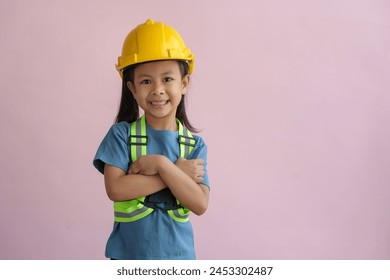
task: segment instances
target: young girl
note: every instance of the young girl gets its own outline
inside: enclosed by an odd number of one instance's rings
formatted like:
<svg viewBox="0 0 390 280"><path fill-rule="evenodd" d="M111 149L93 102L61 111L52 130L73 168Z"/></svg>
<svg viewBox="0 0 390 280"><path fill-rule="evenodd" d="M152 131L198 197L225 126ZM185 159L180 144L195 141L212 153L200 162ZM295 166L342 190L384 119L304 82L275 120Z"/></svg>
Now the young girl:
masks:
<svg viewBox="0 0 390 280"><path fill-rule="evenodd" d="M96 168L103 174L107 195L114 203L114 226L106 247L106 257L113 259L195 259L193 232L188 216L190 211L201 216L207 209L209 197L209 182L206 168L207 158L207 146L201 138L190 133L196 131L187 118L185 107L185 97L189 84L194 62L194 58L178 33L173 28L162 23L147 20L145 24L139 25L129 33L123 45L122 54L118 59L117 69L123 80L121 103L115 123L108 132L99 147L93 163ZM139 108L145 113L140 119Z"/></svg>

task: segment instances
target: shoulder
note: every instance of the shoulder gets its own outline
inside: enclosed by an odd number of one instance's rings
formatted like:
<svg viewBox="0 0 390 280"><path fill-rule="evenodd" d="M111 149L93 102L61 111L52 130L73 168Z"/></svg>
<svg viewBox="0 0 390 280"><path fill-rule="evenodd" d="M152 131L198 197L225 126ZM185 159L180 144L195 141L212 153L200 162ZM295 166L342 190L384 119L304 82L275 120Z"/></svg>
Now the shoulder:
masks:
<svg viewBox="0 0 390 280"><path fill-rule="evenodd" d="M108 164L113 165L120 168L126 172L128 167L128 162L129 146L128 148L129 128L130 124L126 122L123 122L112 125L100 145L96 153L95 157L93 161L94 166L102 173L104 172L104 164Z"/></svg>
<svg viewBox="0 0 390 280"><path fill-rule="evenodd" d="M128 122L122 121L124 122L117 123L112 125L106 135L105 138L106 141L119 140L121 140L127 142L130 134L130 125Z"/></svg>
<svg viewBox="0 0 390 280"><path fill-rule="evenodd" d="M126 122L127 121L123 121L119 123L117 123L112 125L109 132L110 132L117 135L122 135L127 136L129 135L130 127L130 123Z"/></svg>
<svg viewBox="0 0 390 280"><path fill-rule="evenodd" d="M204 140L201 136L197 135L193 135L194 138L196 142L196 148L197 146L202 147L207 147L207 146Z"/></svg>
<svg viewBox="0 0 390 280"><path fill-rule="evenodd" d="M196 142L194 149L190 156L190 158L207 157L207 146L204 140L201 136L195 135L193 135L194 138Z"/></svg>

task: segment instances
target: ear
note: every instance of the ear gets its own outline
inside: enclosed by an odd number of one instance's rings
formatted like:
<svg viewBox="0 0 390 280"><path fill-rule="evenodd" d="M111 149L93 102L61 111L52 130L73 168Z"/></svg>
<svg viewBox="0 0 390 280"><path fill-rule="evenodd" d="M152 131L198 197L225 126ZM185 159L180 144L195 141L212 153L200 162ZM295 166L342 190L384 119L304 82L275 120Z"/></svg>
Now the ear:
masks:
<svg viewBox="0 0 390 280"><path fill-rule="evenodd" d="M129 81L128 80L126 84L128 88L132 93L134 97L134 94L135 96L136 92L135 88L134 83L133 83Z"/></svg>
<svg viewBox="0 0 390 280"><path fill-rule="evenodd" d="M182 95L185 95L187 92L189 85L190 81L190 77L191 76L187 75L182 79Z"/></svg>

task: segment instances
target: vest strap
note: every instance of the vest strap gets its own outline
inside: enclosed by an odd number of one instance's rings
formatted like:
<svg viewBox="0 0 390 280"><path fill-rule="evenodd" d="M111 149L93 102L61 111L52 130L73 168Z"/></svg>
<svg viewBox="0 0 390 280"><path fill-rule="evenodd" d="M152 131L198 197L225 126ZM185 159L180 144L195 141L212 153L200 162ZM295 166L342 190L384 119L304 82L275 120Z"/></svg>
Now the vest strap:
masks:
<svg viewBox="0 0 390 280"><path fill-rule="evenodd" d="M168 210L167 212L170 217L174 220L178 222L182 222L183 223L188 221L189 220L189 216L190 210L187 208L183 207L181 208L180 208L172 210Z"/></svg>
<svg viewBox="0 0 390 280"><path fill-rule="evenodd" d="M114 220L117 222L133 222L143 218L152 213L154 209L149 207L144 206L143 201L144 203L145 197L140 197L142 198L119 202L114 202Z"/></svg>
<svg viewBox="0 0 390 280"><path fill-rule="evenodd" d="M118 202L114 202L114 220L117 222L133 222L141 219L151 214L154 210L153 208L144 205L145 197L141 197L133 200ZM147 154L148 138L146 132L146 119L144 115L136 121L130 124L130 134L129 138L130 152L130 158L133 163L140 157ZM182 125L180 121L176 119L178 127L178 142L180 150L180 157L187 158L191 153L196 145L196 141L189 130ZM181 204L179 200L176 200L177 206L173 209L167 210L168 215L175 221L184 223L188 221L190 210Z"/></svg>

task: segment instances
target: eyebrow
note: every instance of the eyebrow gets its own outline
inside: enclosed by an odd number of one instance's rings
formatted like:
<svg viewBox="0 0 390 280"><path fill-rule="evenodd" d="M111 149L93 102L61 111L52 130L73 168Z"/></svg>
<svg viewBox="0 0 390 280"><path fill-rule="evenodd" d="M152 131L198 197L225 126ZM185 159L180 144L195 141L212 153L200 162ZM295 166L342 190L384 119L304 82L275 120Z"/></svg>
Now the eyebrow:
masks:
<svg viewBox="0 0 390 280"><path fill-rule="evenodd" d="M151 78L152 76L153 75L145 74L142 73L138 75L138 78L146 78L144 77L148 78ZM167 71L161 74L161 76L164 76L170 74L174 74L174 72L170 70L168 71Z"/></svg>

